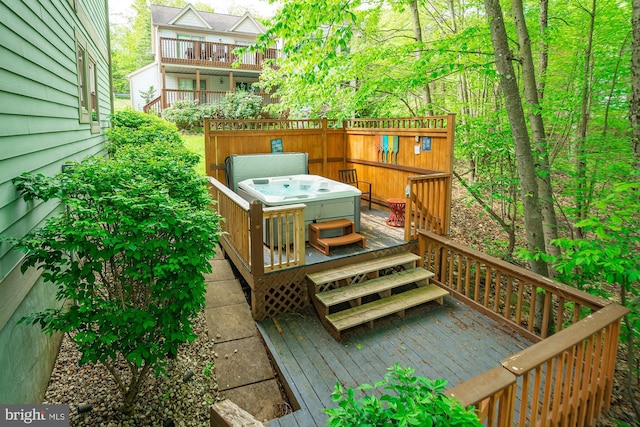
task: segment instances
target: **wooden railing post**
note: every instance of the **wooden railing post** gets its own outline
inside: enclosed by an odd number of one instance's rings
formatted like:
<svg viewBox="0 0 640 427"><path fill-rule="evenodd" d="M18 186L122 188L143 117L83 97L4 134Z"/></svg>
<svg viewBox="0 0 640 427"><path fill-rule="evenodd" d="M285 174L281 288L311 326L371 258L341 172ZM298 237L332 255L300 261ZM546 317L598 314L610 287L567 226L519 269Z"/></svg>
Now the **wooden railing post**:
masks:
<svg viewBox="0 0 640 427"><path fill-rule="evenodd" d="M258 278L264 275L264 263L263 246L262 242L263 238L263 207L261 202L257 200L250 204L249 227L251 272L254 277Z"/></svg>
<svg viewBox="0 0 640 427"><path fill-rule="evenodd" d="M327 177L327 126L328 122L326 118L323 118L321 122L321 128L322 134L321 132L322 152L322 175Z"/></svg>

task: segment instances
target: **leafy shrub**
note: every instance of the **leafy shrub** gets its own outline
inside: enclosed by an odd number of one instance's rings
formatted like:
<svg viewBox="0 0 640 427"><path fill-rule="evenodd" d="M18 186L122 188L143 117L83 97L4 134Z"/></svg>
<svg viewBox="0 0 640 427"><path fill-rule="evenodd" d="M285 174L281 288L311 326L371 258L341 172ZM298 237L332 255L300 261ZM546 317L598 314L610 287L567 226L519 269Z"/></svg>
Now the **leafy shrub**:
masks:
<svg viewBox="0 0 640 427"><path fill-rule="evenodd" d="M105 132L109 140L108 151L112 156L119 148L128 145L142 145L150 143L156 143L165 142L179 146L183 144L180 135L176 126L158 117L129 109L114 113L110 118L112 127Z"/></svg>
<svg viewBox="0 0 640 427"><path fill-rule="evenodd" d="M59 174L54 178L25 174L14 181L26 200L58 198L65 207L60 216L49 218L43 227L20 239L12 239L16 246L27 253L22 268L34 267L43 269L43 278L56 286L56 299L73 303L58 309L45 309L20 320L40 325L45 332L70 332L81 354L80 364L96 362L103 364L113 377L123 398L122 411L129 413L133 411L136 397L149 371L161 374L167 354L176 354L180 344L196 338L190 322L204 305L205 284L202 274L211 270L208 260L213 254L218 238L219 217L208 208L210 201L202 178L191 167L197 158L182 150L175 144L166 142L124 146L110 159L99 158L74 165L71 173Z"/></svg>
<svg viewBox="0 0 640 427"><path fill-rule="evenodd" d="M173 123L181 130L187 130L202 125L203 116L200 107L196 101L190 101L187 100L183 101L177 101L172 104L172 106L167 108L162 111L162 117L167 120Z"/></svg>
<svg viewBox="0 0 640 427"><path fill-rule="evenodd" d="M447 396L443 393L447 384L445 380L433 380L413 375L414 370L397 364L389 369L383 380L372 385L364 384L355 389L345 389L337 382L331 401L338 403L338 407L324 410L329 415L328 424L333 427L343 427L368 426L374 427L401 426L441 427L452 426L482 426L472 408L466 409L456 400ZM384 394L379 398L373 395L366 395L359 399L355 398L356 390L365 391L381 388L391 393Z"/></svg>
<svg viewBox="0 0 640 427"><path fill-rule="evenodd" d="M220 102L220 108L225 120L255 119L260 115L262 102L261 97L245 91L228 92Z"/></svg>
<svg viewBox="0 0 640 427"><path fill-rule="evenodd" d="M224 119L224 115L221 108L221 104L203 104L200 106L203 118L214 119Z"/></svg>

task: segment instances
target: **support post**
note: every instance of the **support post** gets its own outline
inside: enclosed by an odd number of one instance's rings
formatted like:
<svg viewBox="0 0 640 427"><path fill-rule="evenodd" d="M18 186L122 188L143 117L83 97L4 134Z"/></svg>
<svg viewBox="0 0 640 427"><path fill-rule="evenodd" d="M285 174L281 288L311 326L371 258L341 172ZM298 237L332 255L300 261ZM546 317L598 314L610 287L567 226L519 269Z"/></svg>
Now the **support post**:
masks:
<svg viewBox="0 0 640 427"><path fill-rule="evenodd" d="M250 204L249 224L250 244L250 249L251 271L256 282L258 282L258 278L264 275L263 236L263 207L262 203L256 200Z"/></svg>

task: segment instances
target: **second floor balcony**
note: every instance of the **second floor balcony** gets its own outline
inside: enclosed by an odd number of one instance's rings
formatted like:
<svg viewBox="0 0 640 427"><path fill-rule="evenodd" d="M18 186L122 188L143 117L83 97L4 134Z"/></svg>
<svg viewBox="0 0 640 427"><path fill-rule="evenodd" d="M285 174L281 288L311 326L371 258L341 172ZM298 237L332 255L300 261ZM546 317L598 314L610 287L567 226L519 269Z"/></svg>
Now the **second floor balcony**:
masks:
<svg viewBox="0 0 640 427"><path fill-rule="evenodd" d="M235 50L246 46L231 44L211 42L195 40L188 40L173 38L160 38L160 62L166 64L177 64L207 67L226 68L232 68L235 61L239 63L239 69L260 71L263 66L263 61L272 59L276 59L279 55L279 51L275 49L268 49L265 53L255 52L246 52L240 56L234 53Z"/></svg>

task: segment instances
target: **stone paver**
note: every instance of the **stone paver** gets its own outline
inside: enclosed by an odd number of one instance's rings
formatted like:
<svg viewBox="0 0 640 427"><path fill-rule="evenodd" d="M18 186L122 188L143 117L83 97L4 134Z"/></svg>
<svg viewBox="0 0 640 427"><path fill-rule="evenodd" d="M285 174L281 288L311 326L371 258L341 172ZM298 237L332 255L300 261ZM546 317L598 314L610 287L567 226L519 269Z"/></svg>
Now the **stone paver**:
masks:
<svg viewBox="0 0 640 427"><path fill-rule="evenodd" d="M215 339L215 343L220 343L232 340L236 340L253 336L257 336L258 332L246 301L244 303L213 308L205 310L208 328L211 338Z"/></svg>
<svg viewBox="0 0 640 427"><path fill-rule="evenodd" d="M206 299L206 308L210 308L221 307L238 304L243 304L248 307L247 301L241 288L240 282L236 279L231 280L226 280L211 282L207 282Z"/></svg>
<svg viewBox="0 0 640 427"><path fill-rule="evenodd" d="M275 375L269 361L262 340L257 336L217 344L215 344L214 348L219 357L216 360L216 373L219 390L222 391L266 380L273 379ZM252 408L243 408L250 412Z"/></svg>
<svg viewBox="0 0 640 427"><path fill-rule="evenodd" d="M265 422L274 419L279 415L278 411L279 407L285 404L283 399L279 397L281 395L277 381L274 379L269 380L228 390L224 392L225 396L230 400L242 408L251 408L250 413L259 421Z"/></svg>
<svg viewBox="0 0 640 427"><path fill-rule="evenodd" d="M207 286L205 311L210 337L215 340L214 349L218 356L215 360L215 371L219 389L224 396L255 417L259 421L271 420L278 416L278 408L284 404L275 374L240 284L222 250L218 247L215 258L210 261L212 272L204 275Z"/></svg>

